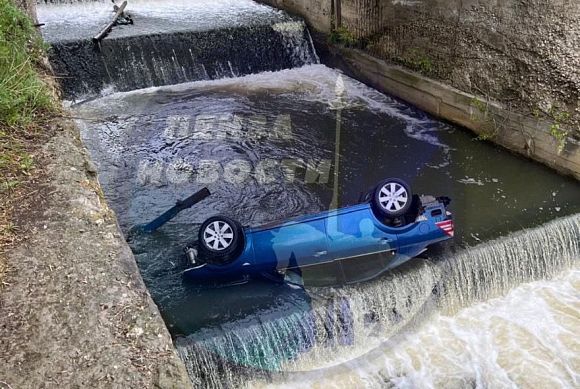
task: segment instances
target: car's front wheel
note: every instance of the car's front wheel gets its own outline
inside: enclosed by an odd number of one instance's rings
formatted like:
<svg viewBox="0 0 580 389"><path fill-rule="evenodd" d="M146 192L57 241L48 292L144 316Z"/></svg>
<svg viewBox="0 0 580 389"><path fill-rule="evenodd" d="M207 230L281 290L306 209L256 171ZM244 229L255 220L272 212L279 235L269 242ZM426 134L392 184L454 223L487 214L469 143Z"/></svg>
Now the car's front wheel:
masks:
<svg viewBox="0 0 580 389"><path fill-rule="evenodd" d="M215 216L206 220L202 225L200 229L198 238L200 255L206 262L214 264L226 264L231 262L237 258L243 249L244 241L243 228L238 222L230 218L223 216Z"/></svg>
<svg viewBox="0 0 580 389"><path fill-rule="evenodd" d="M383 181L377 185L373 193L372 202L373 207L378 214L384 217L393 218L405 215L410 209L412 201L412 193L409 185L402 180L396 178L392 178Z"/></svg>

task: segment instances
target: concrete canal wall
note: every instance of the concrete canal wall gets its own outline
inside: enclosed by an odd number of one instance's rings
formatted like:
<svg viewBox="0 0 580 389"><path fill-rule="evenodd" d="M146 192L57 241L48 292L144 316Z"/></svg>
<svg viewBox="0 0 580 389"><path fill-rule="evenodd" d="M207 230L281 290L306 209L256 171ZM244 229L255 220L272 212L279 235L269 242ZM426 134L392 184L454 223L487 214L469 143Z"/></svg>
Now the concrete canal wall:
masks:
<svg viewBox="0 0 580 389"><path fill-rule="evenodd" d="M14 388L43 388L54 387L185 388L190 385L185 369L174 348L168 331L142 280L133 255L118 227L115 215L105 203L94 169L74 124L67 122L58 125L57 133L43 149L41 158L46 181L33 193L35 206L22 217L27 219L28 239L8 254L7 262L9 270L0 293L0 380Z"/></svg>
<svg viewBox="0 0 580 389"><path fill-rule="evenodd" d="M176 352L169 333L158 310L144 284L131 251L121 233L114 213L105 202L94 168L74 123L63 118L55 118L46 132L55 134L34 158L38 177L32 191L25 196L26 209L16 209L14 223L27 235L19 245L7 253L6 264L8 269L0 285L0 387L21 388L179 388L192 387L184 366ZM29 9L25 4L35 4L23 2L23 9Z"/></svg>
<svg viewBox="0 0 580 389"><path fill-rule="evenodd" d="M407 101L432 114L472 130L483 137L552 167L563 173L580 178L580 26L580 2L573 0L532 0L523 2L514 0L260 0L266 3L303 16L312 28L338 43L335 55L342 56L353 75L388 93Z"/></svg>

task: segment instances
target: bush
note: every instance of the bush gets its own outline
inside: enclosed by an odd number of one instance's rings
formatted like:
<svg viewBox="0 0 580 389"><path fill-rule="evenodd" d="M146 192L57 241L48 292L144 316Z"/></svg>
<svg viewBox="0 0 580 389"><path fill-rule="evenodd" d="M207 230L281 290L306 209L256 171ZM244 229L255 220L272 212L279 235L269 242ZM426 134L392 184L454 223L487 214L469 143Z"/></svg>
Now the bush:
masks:
<svg viewBox="0 0 580 389"><path fill-rule="evenodd" d="M424 75L428 76L432 75L435 69L434 63L429 57L423 50L415 49L414 48L405 52L401 62L406 66L413 70L417 71Z"/></svg>
<svg viewBox="0 0 580 389"><path fill-rule="evenodd" d="M355 47L359 45L359 41L346 27L342 26L332 31L330 38L330 42L336 44L341 44L347 47Z"/></svg>
<svg viewBox="0 0 580 389"><path fill-rule="evenodd" d="M13 4L8 0L0 0L0 127L15 127L29 124L39 112L52 108L51 94L48 87L40 78L37 71L38 66L44 53L45 47L31 20Z"/></svg>

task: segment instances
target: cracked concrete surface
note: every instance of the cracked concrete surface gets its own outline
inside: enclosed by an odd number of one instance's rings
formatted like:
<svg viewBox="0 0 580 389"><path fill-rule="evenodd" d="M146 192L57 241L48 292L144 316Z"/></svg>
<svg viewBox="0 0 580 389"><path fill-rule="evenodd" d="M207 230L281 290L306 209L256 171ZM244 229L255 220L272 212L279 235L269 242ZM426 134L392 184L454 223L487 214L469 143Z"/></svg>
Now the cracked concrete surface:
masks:
<svg viewBox="0 0 580 389"><path fill-rule="evenodd" d="M0 292L0 380L13 388L90 387L117 388L183 388L191 386L184 367L175 351L169 334L157 309L144 286L133 256L118 227L115 215L105 203L92 165L74 124L66 123L63 128L43 149L47 181L35 195L36 213L23 215L31 231L27 240L8 255L9 272L5 280L7 284Z"/></svg>

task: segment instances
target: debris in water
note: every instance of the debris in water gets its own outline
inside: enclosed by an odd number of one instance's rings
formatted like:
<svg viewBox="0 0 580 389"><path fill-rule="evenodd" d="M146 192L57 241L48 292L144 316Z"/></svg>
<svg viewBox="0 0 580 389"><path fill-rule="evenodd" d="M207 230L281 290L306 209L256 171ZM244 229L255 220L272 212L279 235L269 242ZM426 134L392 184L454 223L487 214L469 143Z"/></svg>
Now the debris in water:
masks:
<svg viewBox="0 0 580 389"><path fill-rule="evenodd" d="M480 180L475 180L474 178L470 178L466 176L466 178L458 180L458 182L468 185L475 185L482 186L485 184Z"/></svg>
<svg viewBox="0 0 580 389"><path fill-rule="evenodd" d="M471 237L475 240L479 242L481 242L481 239L476 236L478 234L475 234L471 233Z"/></svg>

